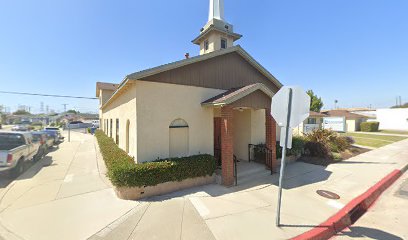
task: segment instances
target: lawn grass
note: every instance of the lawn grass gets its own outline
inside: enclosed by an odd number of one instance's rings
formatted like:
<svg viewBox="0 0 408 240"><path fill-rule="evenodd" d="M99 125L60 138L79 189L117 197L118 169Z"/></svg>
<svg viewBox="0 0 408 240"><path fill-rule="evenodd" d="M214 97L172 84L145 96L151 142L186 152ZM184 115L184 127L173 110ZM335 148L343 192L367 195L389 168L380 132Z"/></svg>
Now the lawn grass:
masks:
<svg viewBox="0 0 408 240"><path fill-rule="evenodd" d="M372 134L356 133L346 133L343 135L353 137L355 140L355 144L376 148L378 148L392 143L406 139L408 136L407 137L397 136L377 135Z"/></svg>

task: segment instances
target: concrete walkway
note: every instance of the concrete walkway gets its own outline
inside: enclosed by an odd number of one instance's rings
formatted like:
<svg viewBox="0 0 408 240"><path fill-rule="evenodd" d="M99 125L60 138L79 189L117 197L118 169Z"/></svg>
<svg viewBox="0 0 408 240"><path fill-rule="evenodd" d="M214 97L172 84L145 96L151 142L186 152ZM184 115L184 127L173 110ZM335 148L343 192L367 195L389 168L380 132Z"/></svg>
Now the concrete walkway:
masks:
<svg viewBox="0 0 408 240"><path fill-rule="evenodd" d="M0 234L6 239L39 239L44 240L67 239L71 240L78 239L85 239L128 212L138 206L139 202L118 200L110 185L98 168L103 163L97 159L94 136L72 132L71 137L71 142L64 142L56 149L48 154L45 158L38 162L17 179L0 190L0 221L1 225Z"/></svg>
<svg viewBox="0 0 408 240"><path fill-rule="evenodd" d="M393 170L408 164L408 139L358 156L343 162L325 167L298 162L288 165L285 177L281 222L285 225L279 228L275 226L278 174L272 175L260 165L241 162L238 172L238 178L239 186L227 188L215 184L148 199L131 214L102 230L90 239L190 239L191 235L185 235L188 230L195 232L194 239L218 239L222 240L235 239L288 239L308 230L324 221L335 213L351 200L365 191ZM333 191L341 196L340 200L330 200L315 194L318 189ZM185 216L185 210L191 213L200 231L188 225Z"/></svg>

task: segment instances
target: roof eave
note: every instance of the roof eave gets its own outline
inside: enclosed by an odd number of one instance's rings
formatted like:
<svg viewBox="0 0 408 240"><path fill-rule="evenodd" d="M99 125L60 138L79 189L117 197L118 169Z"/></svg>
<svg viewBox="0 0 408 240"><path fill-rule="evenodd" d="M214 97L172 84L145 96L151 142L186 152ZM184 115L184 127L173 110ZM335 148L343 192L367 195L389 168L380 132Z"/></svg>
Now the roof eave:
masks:
<svg viewBox="0 0 408 240"><path fill-rule="evenodd" d="M206 38L204 37L213 30L217 31L221 33L226 34L232 37L233 39L233 41L239 40L242 36L243 35L239 34L222 30L218 28L214 27L214 25L211 25L209 28L200 33L199 37L198 35L193 41L192 39L192 43L199 45L200 41L201 43L202 38Z"/></svg>

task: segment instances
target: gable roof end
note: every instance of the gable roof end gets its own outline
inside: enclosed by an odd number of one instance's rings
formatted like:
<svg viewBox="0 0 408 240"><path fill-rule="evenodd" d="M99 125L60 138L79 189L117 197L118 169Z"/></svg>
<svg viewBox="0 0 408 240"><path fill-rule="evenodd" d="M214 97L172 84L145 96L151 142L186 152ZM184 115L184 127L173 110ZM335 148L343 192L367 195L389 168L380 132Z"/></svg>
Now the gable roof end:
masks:
<svg viewBox="0 0 408 240"><path fill-rule="evenodd" d="M96 85L96 97L99 97L100 90L110 90L115 91L117 89L118 85L118 84L109 83L103 82L97 82Z"/></svg>
<svg viewBox="0 0 408 240"><path fill-rule="evenodd" d="M167 71L198 62L206 60L223 55L234 52L238 53L238 54L259 71L279 88L283 86L273 75L260 64L251 56L239 45L225 49L216 51L206 54L179 61L174 62L156 67L148 69L131 74L127 75L125 79L120 85L122 85L128 80L137 80L157 74L163 72Z"/></svg>

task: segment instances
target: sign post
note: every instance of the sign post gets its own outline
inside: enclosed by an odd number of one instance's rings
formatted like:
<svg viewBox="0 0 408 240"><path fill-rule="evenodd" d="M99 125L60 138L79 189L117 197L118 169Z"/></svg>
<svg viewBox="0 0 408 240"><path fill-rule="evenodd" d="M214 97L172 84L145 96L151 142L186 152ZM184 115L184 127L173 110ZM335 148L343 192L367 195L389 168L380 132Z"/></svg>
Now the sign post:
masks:
<svg viewBox="0 0 408 240"><path fill-rule="evenodd" d="M273 96L271 106L271 114L281 128L280 145L282 148L282 157L280 170L279 183L278 199L276 221L276 226L280 226L280 217L282 193L282 189L286 156L286 149L292 147L292 128L297 126L309 116L310 108L310 97L299 87L288 87L283 87Z"/></svg>

